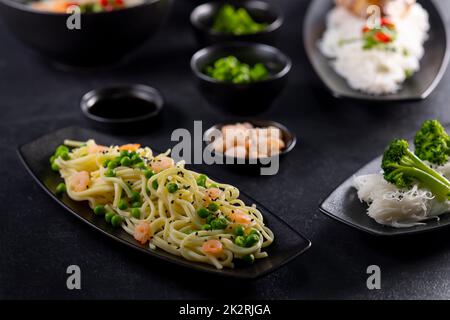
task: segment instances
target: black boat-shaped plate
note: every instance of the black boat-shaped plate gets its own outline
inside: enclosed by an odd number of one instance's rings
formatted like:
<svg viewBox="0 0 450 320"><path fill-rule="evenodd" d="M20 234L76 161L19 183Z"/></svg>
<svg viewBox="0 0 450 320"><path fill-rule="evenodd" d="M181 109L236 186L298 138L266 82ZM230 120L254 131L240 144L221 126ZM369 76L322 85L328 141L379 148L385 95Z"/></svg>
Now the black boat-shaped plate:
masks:
<svg viewBox="0 0 450 320"><path fill-rule="evenodd" d="M367 215L367 205L361 202L357 196L357 192L353 185L354 176L366 175L380 172L381 156L366 165L345 181L332 192L320 205L320 210L328 216L355 228L369 233L374 235L383 236L391 236L412 234L430 231L445 227L450 225L450 214L440 215L439 220L435 219L428 220L425 225L423 225L407 228L397 228L381 225Z"/></svg>
<svg viewBox="0 0 450 320"><path fill-rule="evenodd" d="M188 261L160 250L150 250L147 246L141 245L131 236L120 228L115 229L105 222L103 218L94 215L86 202L78 202L71 200L66 194L60 197L56 195L56 185L62 181L58 173L53 172L50 168L48 159L53 153L56 147L66 139L74 139L84 141L88 139L95 139L98 143L109 145L127 143L116 138L93 131L76 127L68 127L44 136L22 146L18 150L21 159L30 173L43 189L62 206L70 212L99 231L122 243L147 254L178 265L206 272L228 277L253 279L269 273L284 265L307 250L311 245L310 241L292 228L285 222L248 196L241 192L240 198L247 203L255 203L262 213L266 224L275 233L275 241L267 250L269 257L255 261L252 265L240 265L232 269L219 270L209 265Z"/></svg>
<svg viewBox="0 0 450 320"><path fill-rule="evenodd" d="M426 0L418 1L424 8L428 12L430 25L429 38L424 45L425 53L420 62L420 70L404 83L402 88L399 92L392 94L377 96L367 94L354 90L347 84L346 80L338 75L333 69L330 64L330 60L321 53L318 47L318 43L322 36L326 28L326 17L328 13L332 8L334 4L334 0L313 0L309 7L304 21L303 30L303 36L304 46L309 59L315 71L324 84L336 98L347 98L375 102L398 101L411 101L425 99L435 89L442 77L446 69L449 60L448 41L446 28L442 18L433 0Z"/></svg>

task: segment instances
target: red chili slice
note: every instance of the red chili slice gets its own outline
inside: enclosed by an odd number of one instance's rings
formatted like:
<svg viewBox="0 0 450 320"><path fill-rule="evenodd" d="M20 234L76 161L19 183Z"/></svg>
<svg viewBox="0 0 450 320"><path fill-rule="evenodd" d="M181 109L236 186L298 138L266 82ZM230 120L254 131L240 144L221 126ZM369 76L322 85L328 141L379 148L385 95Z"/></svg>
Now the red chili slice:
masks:
<svg viewBox="0 0 450 320"><path fill-rule="evenodd" d="M390 29L394 29L395 27L394 23L393 23L387 18L382 18L381 21L381 26L384 26Z"/></svg>
<svg viewBox="0 0 450 320"><path fill-rule="evenodd" d="M375 33L375 39L380 42L384 43L388 43L388 42L392 41L392 37L380 31Z"/></svg>

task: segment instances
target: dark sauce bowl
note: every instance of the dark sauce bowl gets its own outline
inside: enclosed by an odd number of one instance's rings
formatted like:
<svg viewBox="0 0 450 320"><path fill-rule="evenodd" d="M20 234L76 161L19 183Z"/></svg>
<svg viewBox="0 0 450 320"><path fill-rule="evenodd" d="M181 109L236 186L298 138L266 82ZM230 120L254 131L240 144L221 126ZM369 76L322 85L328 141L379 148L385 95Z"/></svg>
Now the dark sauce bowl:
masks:
<svg viewBox="0 0 450 320"><path fill-rule="evenodd" d="M144 128L149 128L161 120L160 115L164 105L164 100L161 94L157 89L143 85L127 85L123 86L108 87L94 90L87 93L82 97L80 106L83 113L93 126L105 129L120 130L125 129L128 131L140 130Z"/></svg>
<svg viewBox="0 0 450 320"><path fill-rule="evenodd" d="M280 10L275 6L267 2L255 0L249 0L239 1L235 0L233 1L219 1L211 2L200 5L193 10L190 17L191 23L193 27L196 38L201 47L213 44L233 41L262 43L271 44L275 44L280 33L280 29L283 23L283 16ZM212 28L216 15L224 4L230 4L238 8L245 8L251 17L258 23L266 23L267 27L262 31L252 34L238 35L216 32Z"/></svg>
<svg viewBox="0 0 450 320"><path fill-rule="evenodd" d="M56 13L34 9L28 5L29 1L25 0L0 0L0 15L11 32L30 47L59 64L83 67L92 67L107 66L117 62L128 53L142 45L159 27L163 22L169 11L173 0L145 0L142 4L108 12L84 13L80 15L81 29L70 30L67 26L67 21L71 15L64 13Z"/></svg>
<svg viewBox="0 0 450 320"><path fill-rule="evenodd" d="M240 119L236 121L230 121L217 124L205 131L204 136L205 145L208 145L212 139L212 133L216 130L222 131L221 130L223 126L228 125L245 122L252 124L256 128L263 128L273 126L281 130L281 138L284 142L285 146L278 155L270 157L256 159L256 163L250 163L249 159L239 159L236 157L230 157L223 154L214 152L214 154L223 157L223 165L228 168L246 175L257 175L261 174L261 168L268 166L267 163L274 160L274 157L279 157L280 166L283 158L290 152L291 152L296 145L297 141L296 135L286 127L280 123L271 120L251 119ZM244 162L239 164L238 160Z"/></svg>
<svg viewBox="0 0 450 320"><path fill-rule="evenodd" d="M249 115L261 113L269 108L274 100L280 93L285 86L292 64L290 58L288 57L277 48L263 44L245 43L232 43L228 44L216 45L202 49L194 54L191 60L191 68L198 81L199 88L201 92L210 104L227 113L243 115ZM258 63L263 63L269 72L269 78L265 80L243 84L237 84L226 82L222 82L210 77L203 72L207 66L212 64L218 59L230 55L236 56L241 61L250 65Z"/></svg>

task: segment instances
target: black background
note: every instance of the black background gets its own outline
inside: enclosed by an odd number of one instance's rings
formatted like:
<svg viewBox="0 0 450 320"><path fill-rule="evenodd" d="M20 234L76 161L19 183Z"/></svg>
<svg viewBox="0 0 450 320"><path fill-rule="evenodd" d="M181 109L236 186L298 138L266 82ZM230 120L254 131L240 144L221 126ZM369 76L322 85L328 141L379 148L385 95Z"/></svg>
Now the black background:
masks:
<svg viewBox="0 0 450 320"><path fill-rule="evenodd" d="M280 173L273 177L246 177L221 168L209 168L215 175L243 189L312 240L313 246L308 252L285 267L259 280L248 282L228 280L186 270L145 256L107 238L81 222L48 197L25 171L16 154L17 146L50 131L72 124L88 126L79 109L79 100L86 91L104 85L122 83L143 83L160 88L168 101L160 128L149 128L145 135L123 137L162 149L172 146L170 135L173 129L181 127L192 129L194 120L204 120L204 129L226 118L210 107L198 93L188 62L197 48L187 19L195 1L175 0L175 5L164 29L124 64L113 69L69 72L56 69L21 44L0 24L0 146L1 150L0 163L0 298L69 298L188 299L206 298L289 299L368 298L373 299L450 298L450 244L447 230L405 238L385 239L369 236L326 217L318 211L318 203L339 183L381 152L388 141L395 137L410 137L424 119L437 118L449 124L450 72L446 73L438 88L426 101L403 104L369 105L333 99L323 88L309 65L302 47L301 27L308 0L278 0L286 18L280 48L293 59L294 64L288 86L270 111L260 116L283 123L296 133L299 139L298 145L283 162ZM72 264L80 265L82 272L82 291L66 290L66 267ZM366 267L372 264L380 265L382 272L382 289L371 291L366 288ZM449 26L450 22L450 0L440 0L439 5Z"/></svg>

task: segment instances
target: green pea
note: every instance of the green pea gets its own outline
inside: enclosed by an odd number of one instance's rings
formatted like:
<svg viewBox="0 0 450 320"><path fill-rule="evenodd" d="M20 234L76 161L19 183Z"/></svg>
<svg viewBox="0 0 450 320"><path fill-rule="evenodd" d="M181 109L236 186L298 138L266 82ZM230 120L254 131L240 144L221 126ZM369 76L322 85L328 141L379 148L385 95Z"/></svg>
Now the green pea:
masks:
<svg viewBox="0 0 450 320"><path fill-rule="evenodd" d="M123 218L119 215L114 215L111 219L111 223L113 227L118 227L122 224L123 220Z"/></svg>
<svg viewBox="0 0 450 320"><path fill-rule="evenodd" d="M140 208L142 205L140 201L138 201L133 203L132 203L131 207L134 208Z"/></svg>
<svg viewBox="0 0 450 320"><path fill-rule="evenodd" d="M108 177L115 177L116 175L116 174L113 169L109 169L105 172L105 176Z"/></svg>
<svg viewBox="0 0 450 320"><path fill-rule="evenodd" d="M197 179L196 181L198 186L201 186L206 188L206 186L207 176L203 174L200 174Z"/></svg>
<svg viewBox="0 0 450 320"><path fill-rule="evenodd" d="M142 163L143 161L143 160L139 155L135 154L131 157L131 160L133 163L134 164Z"/></svg>
<svg viewBox="0 0 450 320"><path fill-rule="evenodd" d="M253 254L248 254L250 255L243 256L242 259L244 261L247 263L252 264L254 262L255 258Z"/></svg>
<svg viewBox="0 0 450 320"><path fill-rule="evenodd" d="M152 183L152 185L153 189L157 190L159 186L158 183L159 182L155 179Z"/></svg>
<svg viewBox="0 0 450 320"><path fill-rule="evenodd" d="M224 218L217 218L212 221L211 224L212 229L217 230L222 230L226 228L228 224L228 221Z"/></svg>
<svg viewBox="0 0 450 320"><path fill-rule="evenodd" d="M59 145L61 146L58 146L55 152L56 157L60 156L61 154L66 152L67 154L69 151L68 147L64 145Z"/></svg>
<svg viewBox="0 0 450 320"><path fill-rule="evenodd" d="M94 211L95 214L101 216L99 215L104 215L106 211L105 207L102 205L98 205L96 206L95 206L93 211Z"/></svg>
<svg viewBox="0 0 450 320"><path fill-rule="evenodd" d="M245 234L245 230L243 226L241 225L237 225L234 230L235 235L240 236L244 236Z"/></svg>
<svg viewBox="0 0 450 320"><path fill-rule="evenodd" d="M59 166L57 164L54 163L51 165L51 169L54 171L59 171Z"/></svg>
<svg viewBox="0 0 450 320"><path fill-rule="evenodd" d="M140 162L136 164L135 163L135 168L139 169L143 169L143 170L147 168L147 167L144 162Z"/></svg>
<svg viewBox="0 0 450 320"><path fill-rule="evenodd" d="M167 185L167 189L169 193L176 193L174 192L178 191L178 185L175 183L168 183Z"/></svg>
<svg viewBox="0 0 450 320"><path fill-rule="evenodd" d="M59 156L64 160L69 160L70 158L69 154L67 153L69 152L63 151L65 152L61 152Z"/></svg>
<svg viewBox="0 0 450 320"><path fill-rule="evenodd" d="M131 211L131 215L133 218L140 219L141 213L140 209L138 208L133 208Z"/></svg>
<svg viewBox="0 0 450 320"><path fill-rule="evenodd" d="M131 161L129 157L125 156L126 157L122 157L120 161L121 165L124 166L129 166L131 165Z"/></svg>
<svg viewBox="0 0 450 320"><path fill-rule="evenodd" d="M254 245L259 242L259 236L256 234L249 234L245 239L245 245L246 247L250 247Z"/></svg>
<svg viewBox="0 0 450 320"><path fill-rule="evenodd" d="M56 193L59 195L65 193L67 191L65 183L61 183L57 185L56 189Z"/></svg>
<svg viewBox="0 0 450 320"><path fill-rule="evenodd" d="M121 162L116 159L112 159L114 160L110 160L107 165L107 168L111 170L115 169L119 164Z"/></svg>
<svg viewBox="0 0 450 320"><path fill-rule="evenodd" d="M122 200L119 201L118 208L121 210L126 210L128 207L128 205L126 201L122 199Z"/></svg>
<svg viewBox="0 0 450 320"><path fill-rule="evenodd" d="M103 162L103 167L106 168L107 168L109 164L111 161L112 160L108 159Z"/></svg>
<svg viewBox="0 0 450 320"><path fill-rule="evenodd" d="M211 230L212 229L210 224L205 224L203 225L202 225L201 229L204 230Z"/></svg>
<svg viewBox="0 0 450 320"><path fill-rule="evenodd" d="M203 208L201 208L197 210L197 215L198 213L199 217L204 219L207 218L210 214L210 213L207 209L202 207Z"/></svg>
<svg viewBox="0 0 450 320"><path fill-rule="evenodd" d="M243 236L237 236L234 241L235 244L241 247L245 247L245 237Z"/></svg>
<svg viewBox="0 0 450 320"><path fill-rule="evenodd" d="M219 205L213 202L208 205L208 209L213 212L215 212L219 209Z"/></svg>
<svg viewBox="0 0 450 320"><path fill-rule="evenodd" d="M124 151L121 151L119 156L121 157L119 158L127 157L129 156L129 152L127 150L123 150Z"/></svg>
<svg viewBox="0 0 450 320"><path fill-rule="evenodd" d="M147 179L150 179L154 174L155 173L151 170L146 170L145 169L144 174Z"/></svg>
<svg viewBox="0 0 450 320"><path fill-rule="evenodd" d="M132 196L130 198L131 202L139 202L141 198L141 197L140 193L134 191L133 193L132 191Z"/></svg>
<svg viewBox="0 0 450 320"><path fill-rule="evenodd" d="M249 235L255 234L259 236L259 235L258 231L254 228L252 228L248 234Z"/></svg>
<svg viewBox="0 0 450 320"><path fill-rule="evenodd" d="M207 216L206 221L209 225L215 218L215 216L213 214L209 213L208 218Z"/></svg>
<svg viewBox="0 0 450 320"><path fill-rule="evenodd" d="M111 221L112 217L116 215L114 212L107 212L105 215L105 220L107 223L111 223Z"/></svg>

